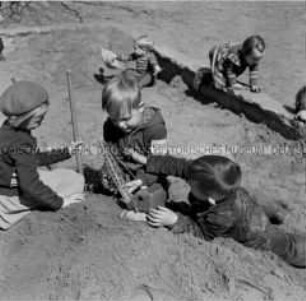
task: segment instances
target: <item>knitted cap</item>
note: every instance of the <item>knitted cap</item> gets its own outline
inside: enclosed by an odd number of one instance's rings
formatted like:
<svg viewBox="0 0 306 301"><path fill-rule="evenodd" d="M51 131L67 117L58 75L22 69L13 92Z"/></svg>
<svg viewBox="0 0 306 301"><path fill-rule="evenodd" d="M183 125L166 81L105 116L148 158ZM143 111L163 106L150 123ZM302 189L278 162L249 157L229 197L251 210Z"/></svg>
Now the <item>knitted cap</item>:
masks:
<svg viewBox="0 0 306 301"><path fill-rule="evenodd" d="M12 85L4 91L0 98L0 110L4 115L9 116L18 116L29 112L45 103L49 103L48 98L48 94L46 90L40 85L33 82L27 81L18 81Z"/></svg>

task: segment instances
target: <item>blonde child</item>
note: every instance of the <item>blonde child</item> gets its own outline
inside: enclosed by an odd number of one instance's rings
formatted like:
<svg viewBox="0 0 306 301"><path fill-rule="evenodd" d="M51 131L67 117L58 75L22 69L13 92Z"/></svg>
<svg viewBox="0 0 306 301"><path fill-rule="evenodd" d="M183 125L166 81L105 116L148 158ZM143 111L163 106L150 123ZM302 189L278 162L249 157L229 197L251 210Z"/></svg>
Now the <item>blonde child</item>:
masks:
<svg viewBox="0 0 306 301"><path fill-rule="evenodd" d="M118 69L124 69L125 65L121 63L134 62L135 64L135 68L126 68L130 74L136 78L138 83L141 88L151 86L155 83L156 77L161 70L153 50L154 43L145 35L140 37L134 41L134 50L129 56L111 54L111 58L107 57L104 58L106 64L112 68ZM114 76L105 77L104 70L100 67L100 74L95 76L98 80L103 83L108 79L112 78ZM107 51L108 57L109 55L109 51Z"/></svg>
<svg viewBox="0 0 306 301"><path fill-rule="evenodd" d="M243 87L237 83L237 77L241 75L248 67L249 71L249 81L250 91L257 93L261 91L258 81L258 66L264 55L265 51L265 41L260 35L254 35L249 37L241 44L236 44L226 43L222 45L213 47L209 52L209 56L214 86L217 89L227 92L234 93L234 89L240 89Z"/></svg>
<svg viewBox="0 0 306 301"><path fill-rule="evenodd" d="M145 106L142 100L140 88L135 77L130 74L127 70L109 81L104 87L102 93L102 109L109 115L104 125L104 140L116 150L116 155L123 163L129 174L132 174L137 181L133 182L136 186L151 186L160 182L160 178L146 173L144 171L148 156L153 153L163 153L166 151L167 139L167 129L162 115L160 109L150 106ZM132 190L136 187L128 187Z"/></svg>
<svg viewBox="0 0 306 301"><path fill-rule="evenodd" d="M80 201L84 199L83 191L84 185L84 180L83 176L71 170L60 169L56 169L52 171L38 170L38 166L46 166L70 158L73 150L78 144L72 144L70 148L66 148L47 152L40 152L37 148L37 143L31 132L40 126L49 108L49 100L47 91L41 85L27 81L18 81L4 91L0 99L0 110L7 118L0 129L0 230L6 230L19 221L26 215L33 210L48 210L55 211L61 208Z"/></svg>

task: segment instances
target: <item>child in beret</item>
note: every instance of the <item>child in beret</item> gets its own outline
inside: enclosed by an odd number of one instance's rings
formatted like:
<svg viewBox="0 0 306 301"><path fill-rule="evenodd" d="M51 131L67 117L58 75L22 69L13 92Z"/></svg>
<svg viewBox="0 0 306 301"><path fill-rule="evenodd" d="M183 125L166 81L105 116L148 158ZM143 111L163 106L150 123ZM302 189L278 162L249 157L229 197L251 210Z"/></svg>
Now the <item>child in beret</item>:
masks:
<svg viewBox="0 0 306 301"><path fill-rule="evenodd" d="M49 108L49 100L47 91L41 86L33 82L25 81L18 81L5 90L0 99L0 111L7 117L0 129L0 230L6 230L19 221L26 215L33 210L48 210L55 211L61 208L83 200L84 179L82 175L67 169L56 169L51 171L43 170L38 170L38 166L46 166L70 158L72 153L80 143L74 143L68 148L53 150L49 152L40 152L37 148L37 142L30 132L40 126Z"/></svg>

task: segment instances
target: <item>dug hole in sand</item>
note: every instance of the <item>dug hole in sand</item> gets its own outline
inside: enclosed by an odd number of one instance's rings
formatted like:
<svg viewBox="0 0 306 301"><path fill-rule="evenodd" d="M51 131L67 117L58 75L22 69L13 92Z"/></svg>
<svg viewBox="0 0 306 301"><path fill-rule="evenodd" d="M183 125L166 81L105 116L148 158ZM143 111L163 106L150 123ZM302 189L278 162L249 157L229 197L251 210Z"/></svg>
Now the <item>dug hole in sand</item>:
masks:
<svg viewBox="0 0 306 301"><path fill-rule="evenodd" d="M0 234L0 300L97 300L128 301L165 300L302 300L306 298L305 271L294 269L272 254L246 248L230 239L217 239L212 242L201 241L188 235L174 236L165 229L153 229L144 224L124 221L119 218L120 209L112 198L88 193L84 203L71 206L56 213L40 212L32 213L8 232ZM72 73L73 96L76 102L79 120L80 135L88 145L82 160L95 168L99 168L102 159L93 151L96 142L102 137L102 129L105 116L101 110L101 86L93 77L102 63L100 59L100 47L111 47L113 51L128 53L132 46L132 39L142 30L153 36L156 43L174 52L183 52L200 68L201 61L194 58L189 51L189 42L187 36L185 42L170 30L176 28L186 35L195 28L184 16L196 16L199 9L204 17L219 10L224 10L231 15L232 7L209 4L187 7L181 4L174 9L170 4L157 8L152 4L130 4L118 5L89 8L79 5L88 20L98 20L98 8L104 17L103 21L91 26L78 26L77 30L61 28L42 34L17 35L12 37L13 45L5 62L1 62L0 79L9 84L10 78L36 80L45 86L50 94L51 106L45 122L35 134L42 146L69 143L71 139L70 119L65 80L65 70L70 69ZM220 108L213 102L201 103L188 93L188 88L178 76L170 82L160 81L152 88L144 89L143 96L145 103L158 106L162 109L169 131L169 145L173 147L173 153L179 156L196 157L202 152L209 152L212 145L225 145L230 149L229 154L241 164L243 172L243 185L255 195L261 204L272 202L287 212L283 227L292 231L306 231L306 212L304 184L304 167L298 142L289 140L260 123L252 123L245 117ZM254 155L246 150L246 145L275 144L275 155ZM201 34L198 28L199 45L213 42L208 30ZM242 16L256 14L256 8L251 9L238 8ZM219 38L227 38L226 34L216 22L215 29ZM73 159L58 165L72 168L76 168ZM281 155L280 147L285 143L291 151ZM179 190L185 184L173 178ZM267 15L272 14L272 8L263 7ZM281 14L289 13L284 7L277 12Z"/></svg>

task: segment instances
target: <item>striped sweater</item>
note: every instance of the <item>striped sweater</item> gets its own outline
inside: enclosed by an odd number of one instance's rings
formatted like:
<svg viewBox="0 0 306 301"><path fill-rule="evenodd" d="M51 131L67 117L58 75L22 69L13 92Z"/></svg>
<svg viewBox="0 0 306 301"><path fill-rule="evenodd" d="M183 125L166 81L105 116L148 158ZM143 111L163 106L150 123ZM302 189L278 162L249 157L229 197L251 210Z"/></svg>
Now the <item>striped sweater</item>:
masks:
<svg viewBox="0 0 306 301"><path fill-rule="evenodd" d="M146 73L151 73L153 74L155 72L156 68L159 68L158 63L156 57L153 52L149 51L146 52L146 53L140 56L135 53L131 53L130 55L126 57L122 56L119 57L120 60L130 61L134 61L135 63L135 69L139 75L143 75Z"/></svg>
<svg viewBox="0 0 306 301"><path fill-rule="evenodd" d="M258 71L258 64L249 66L243 56L242 51L242 44L234 44L226 43L222 45L213 47L210 51L209 56L214 80L216 88L223 89L227 88L231 89L236 82L238 76L240 76L249 67L249 83L251 87L258 85L259 72Z"/></svg>

